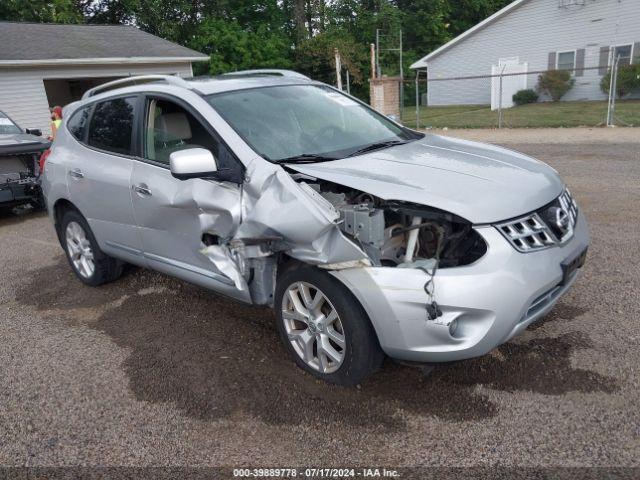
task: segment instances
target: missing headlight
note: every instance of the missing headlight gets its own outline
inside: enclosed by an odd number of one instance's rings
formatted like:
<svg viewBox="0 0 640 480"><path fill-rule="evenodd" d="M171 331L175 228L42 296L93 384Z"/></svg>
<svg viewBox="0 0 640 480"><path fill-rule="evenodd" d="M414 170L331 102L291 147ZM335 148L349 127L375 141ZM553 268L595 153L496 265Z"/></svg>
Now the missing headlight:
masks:
<svg viewBox="0 0 640 480"><path fill-rule="evenodd" d="M438 259L438 268L448 268L471 264L483 256L488 249L484 240L473 228L470 222L456 215L434 208L394 201L385 201L367 194L326 182L310 185L335 207L340 212L341 220L340 227L344 234L360 245L375 266L407 266L428 259Z"/></svg>

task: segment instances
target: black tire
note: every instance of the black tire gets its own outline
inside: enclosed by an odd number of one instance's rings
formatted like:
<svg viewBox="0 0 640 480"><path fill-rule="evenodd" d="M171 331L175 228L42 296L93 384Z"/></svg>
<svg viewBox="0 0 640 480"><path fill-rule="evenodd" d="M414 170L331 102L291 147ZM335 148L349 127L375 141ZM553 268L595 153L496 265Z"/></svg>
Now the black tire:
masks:
<svg viewBox="0 0 640 480"><path fill-rule="evenodd" d="M95 238L85 218L76 210L69 209L63 213L59 226L58 236L62 247L65 252L68 261L72 269L80 281L89 286L98 286L116 280L122 275L124 264L123 262L107 255L101 251ZM66 236L67 228L72 221L81 227L90 245L93 256L94 269L91 275L83 275L73 261L68 247L66 243Z"/></svg>
<svg viewBox="0 0 640 480"><path fill-rule="evenodd" d="M356 385L379 369L385 357L374 330L366 313L360 304L347 288L325 271L305 265L288 269L279 277L276 288L274 308L276 315L278 332L285 347L298 366L316 377L331 383L347 386ZM342 362L335 372L324 373L309 365L296 350L289 339L283 316L283 299L289 288L298 282L303 282L321 291L338 314L344 336L345 347L342 351L344 355Z"/></svg>

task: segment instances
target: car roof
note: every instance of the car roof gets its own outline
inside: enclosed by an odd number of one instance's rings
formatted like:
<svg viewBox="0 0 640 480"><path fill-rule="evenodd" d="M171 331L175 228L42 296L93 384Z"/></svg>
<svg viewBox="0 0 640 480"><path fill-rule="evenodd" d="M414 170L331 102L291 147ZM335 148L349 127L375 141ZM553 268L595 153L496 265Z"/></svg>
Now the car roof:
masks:
<svg viewBox="0 0 640 480"><path fill-rule="evenodd" d="M265 75L234 75L233 74L213 77L186 79L193 89L205 95L238 90L262 87L273 86L304 85L315 84L321 83L302 76L287 76Z"/></svg>
<svg viewBox="0 0 640 480"><path fill-rule="evenodd" d="M102 84L89 90L83 94L82 102L96 98L105 98L126 93L138 93L148 91L165 91L177 88L195 92L201 95L207 95L224 92L263 87L276 86L322 84L296 72L292 72L284 70L252 70L250 71L235 72L212 77L199 77L185 78L168 75L153 75L126 77Z"/></svg>

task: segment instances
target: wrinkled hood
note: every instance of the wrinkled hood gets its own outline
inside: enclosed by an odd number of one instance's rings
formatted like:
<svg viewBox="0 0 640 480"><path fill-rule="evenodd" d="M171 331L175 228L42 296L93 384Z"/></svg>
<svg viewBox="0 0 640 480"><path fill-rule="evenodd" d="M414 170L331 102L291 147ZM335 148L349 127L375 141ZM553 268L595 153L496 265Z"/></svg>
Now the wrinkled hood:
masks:
<svg viewBox="0 0 640 480"><path fill-rule="evenodd" d="M0 134L0 153L24 153L32 151L40 151L49 147L50 143L46 138L24 133L19 133L15 134Z"/></svg>
<svg viewBox="0 0 640 480"><path fill-rule="evenodd" d="M309 164L289 164L288 167L301 173L359 190L386 200L397 200L435 207L458 215L476 224L497 222L530 212L550 202L560 195L563 189L563 183L556 171L544 163L522 154L500 147L462 140L431 135L427 135L424 139L358 156L329 162Z"/></svg>

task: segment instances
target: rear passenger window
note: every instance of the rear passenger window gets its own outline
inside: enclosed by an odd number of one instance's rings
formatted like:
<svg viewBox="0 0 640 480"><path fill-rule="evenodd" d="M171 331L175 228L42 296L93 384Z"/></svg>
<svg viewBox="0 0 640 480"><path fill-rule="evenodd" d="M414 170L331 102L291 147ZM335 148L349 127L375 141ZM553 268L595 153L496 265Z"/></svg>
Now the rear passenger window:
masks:
<svg viewBox="0 0 640 480"><path fill-rule="evenodd" d="M100 149L120 154L131 154L133 124L136 99L135 97L129 97L127 98L119 98L98 103L95 107L90 124L88 141L89 145Z"/></svg>
<svg viewBox="0 0 640 480"><path fill-rule="evenodd" d="M86 131L88 123L88 119L90 111L90 107L86 107L79 110L73 114L67 122L67 128L75 138L79 141L84 142L85 136Z"/></svg>

